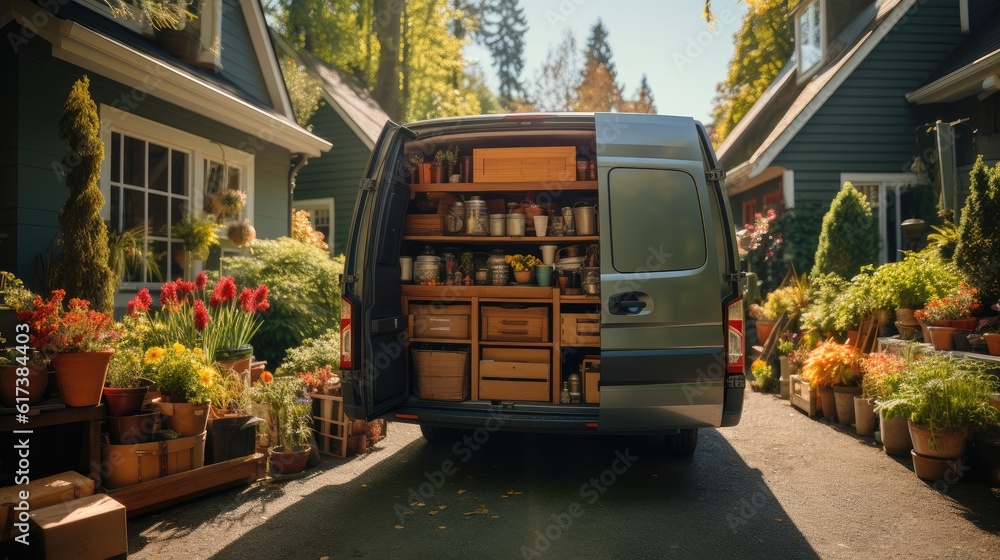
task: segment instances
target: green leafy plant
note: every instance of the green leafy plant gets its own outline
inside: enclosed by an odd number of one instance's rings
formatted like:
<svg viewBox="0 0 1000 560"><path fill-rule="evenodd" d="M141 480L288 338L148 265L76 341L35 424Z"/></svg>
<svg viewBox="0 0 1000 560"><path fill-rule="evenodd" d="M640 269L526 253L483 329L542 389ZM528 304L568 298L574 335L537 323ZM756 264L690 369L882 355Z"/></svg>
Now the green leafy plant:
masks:
<svg viewBox="0 0 1000 560"><path fill-rule="evenodd" d="M162 281L162 273L154 252L144 250L144 239L149 229L146 225L139 225L120 233L112 229L108 230L109 254L109 266L116 276L115 291L131 269L140 268L145 264L146 269L151 277L158 281Z"/></svg>
<svg viewBox="0 0 1000 560"><path fill-rule="evenodd" d="M989 404L990 395L998 389L998 381L996 376L989 374L985 364L974 360L953 358L947 355L935 353L907 362L899 387L895 387L879 407L886 418L903 417L930 430L933 434L962 432L971 427L975 429L1000 425L1000 411Z"/></svg>
<svg viewBox="0 0 1000 560"><path fill-rule="evenodd" d="M339 328L340 312L340 287L338 278L343 269L343 256L331 260L328 253L284 236L275 240L257 240L250 256L223 257L221 266L242 285L268 285L271 308L265 316L265 321L251 341L257 357L267 361L273 367L282 361L288 348L300 347L305 339L318 337L330 329Z"/></svg>
<svg viewBox="0 0 1000 560"><path fill-rule="evenodd" d="M880 240L876 221L872 214L871 208L864 196L850 183L846 183L834 199L828 212L824 217L814 264L812 271L812 276L834 273L844 278L850 278L856 275L862 266L877 263Z"/></svg>
<svg viewBox="0 0 1000 560"><path fill-rule="evenodd" d="M113 297L117 286L114 274L110 267L107 229L99 213L106 202L99 186L100 170L104 157L104 146L100 136L100 121L96 105L89 94L89 78L85 75L75 83L67 100L59 126L60 137L67 143L67 152L61 163L69 195L59 214L61 252L57 255L53 264L53 283L57 287L65 290L69 297L88 300L100 312L109 313L113 312Z"/></svg>
<svg viewBox="0 0 1000 560"><path fill-rule="evenodd" d="M970 174L969 194L959 225L959 238L955 251L955 261L959 268L967 273L969 282L974 286L978 287L987 301L995 301L1000 298L1000 218L1000 164L988 168L980 154Z"/></svg>
<svg viewBox="0 0 1000 560"><path fill-rule="evenodd" d="M330 367L335 371L339 369L340 349L340 336L339 329L330 329L317 337L304 340L300 346L289 349L277 372L280 375L295 375L314 371L321 368Z"/></svg>
<svg viewBox="0 0 1000 560"><path fill-rule="evenodd" d="M305 382L297 376L279 376L270 381L260 381L248 390L248 396L253 402L267 406L269 411L268 426L261 425L260 429L267 435L272 427L279 441L270 443L274 446L284 446L286 450L294 450L308 445L311 439L311 421L312 415L311 402Z"/></svg>
<svg viewBox="0 0 1000 560"><path fill-rule="evenodd" d="M172 398L174 402L182 402L201 404L210 402L214 385L219 382L219 373L206 362L200 348L189 348L177 343L167 348L155 346L148 349L143 357L145 374L156 383L159 390Z"/></svg>
<svg viewBox="0 0 1000 560"><path fill-rule="evenodd" d="M816 331L820 333L831 333L836 331L836 317L834 307L837 299L847 288L849 284L847 280L834 273L810 277L809 287L806 293L807 306L801 314L800 323L803 329L807 331Z"/></svg>
<svg viewBox="0 0 1000 560"><path fill-rule="evenodd" d="M219 239L215 230L216 224L214 217L210 217L200 214L188 213L173 227L173 235L182 240L186 248L195 260L203 260L207 259L210 248L219 244Z"/></svg>
<svg viewBox="0 0 1000 560"><path fill-rule="evenodd" d="M123 388L141 387L145 381L144 371L145 340L151 329L151 324L146 316L128 315L122 319L121 334L110 362L105 383L106 387Z"/></svg>
<svg viewBox="0 0 1000 560"><path fill-rule="evenodd" d="M934 233L928 234L927 239L928 244L926 249L934 250L944 260L949 261L954 258L956 248L960 238L958 227L951 220L945 220L939 225L932 225L930 226Z"/></svg>
<svg viewBox="0 0 1000 560"><path fill-rule="evenodd" d="M771 392L777 384L777 380L774 375L773 368L765 361L758 359L751 364L751 374L754 378L751 384L751 388L759 392Z"/></svg>
<svg viewBox="0 0 1000 560"><path fill-rule="evenodd" d="M944 296L954 289L960 282L959 277L954 267L932 252L908 253L901 261L884 264L876 269L872 276L871 281L876 288L873 292L873 305L880 309L919 308L930 300Z"/></svg>

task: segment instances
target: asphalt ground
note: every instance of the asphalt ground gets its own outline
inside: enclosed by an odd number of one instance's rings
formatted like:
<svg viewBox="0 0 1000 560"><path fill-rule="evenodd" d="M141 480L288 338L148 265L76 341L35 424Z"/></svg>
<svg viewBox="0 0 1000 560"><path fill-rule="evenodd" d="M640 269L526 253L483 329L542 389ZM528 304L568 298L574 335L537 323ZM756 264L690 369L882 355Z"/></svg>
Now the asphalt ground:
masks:
<svg viewBox="0 0 1000 560"><path fill-rule="evenodd" d="M456 445L426 445L417 426L390 423L389 436L367 455L342 460L329 458L299 478L275 484L260 483L219 493L128 522L130 559L262 558L303 559L368 558L923 558L1000 559L1000 491L970 474L956 484L930 484L915 477L909 460L887 456L870 438L856 436L853 429L809 418L776 396L749 393L739 427L702 430L694 459L663 458L661 439L648 437L556 436L481 431Z"/></svg>

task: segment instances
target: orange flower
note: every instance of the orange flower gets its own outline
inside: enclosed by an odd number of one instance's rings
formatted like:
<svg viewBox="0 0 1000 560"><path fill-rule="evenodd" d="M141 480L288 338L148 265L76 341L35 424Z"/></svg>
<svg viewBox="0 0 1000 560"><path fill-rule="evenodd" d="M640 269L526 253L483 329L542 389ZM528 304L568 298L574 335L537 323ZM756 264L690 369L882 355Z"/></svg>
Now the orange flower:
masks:
<svg viewBox="0 0 1000 560"><path fill-rule="evenodd" d="M272 382L274 378L272 374L268 371L264 371L261 375L260 377L260 381L267 383Z"/></svg>

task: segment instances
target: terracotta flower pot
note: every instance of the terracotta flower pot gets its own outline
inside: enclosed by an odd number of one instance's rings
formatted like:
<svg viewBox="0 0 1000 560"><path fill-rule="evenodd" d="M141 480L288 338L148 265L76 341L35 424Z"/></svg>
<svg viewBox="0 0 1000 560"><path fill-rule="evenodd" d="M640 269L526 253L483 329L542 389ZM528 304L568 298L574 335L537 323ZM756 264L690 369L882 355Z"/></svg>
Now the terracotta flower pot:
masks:
<svg viewBox="0 0 1000 560"><path fill-rule="evenodd" d="M1000 355L1000 334L992 333L984 334L981 338L986 341L987 346L990 354L996 356Z"/></svg>
<svg viewBox="0 0 1000 560"><path fill-rule="evenodd" d="M913 314L915 309L907 308L897 308L895 311L897 321L908 325L912 325L917 323L917 322Z"/></svg>
<svg viewBox="0 0 1000 560"><path fill-rule="evenodd" d="M964 330L971 331L975 329L977 323L977 319L973 317L949 320L940 320L936 321L936 326L947 327L953 327L959 330Z"/></svg>
<svg viewBox="0 0 1000 560"><path fill-rule="evenodd" d="M908 428L914 451L926 457L930 457L946 459L953 459L961 457L964 452L968 439L968 431L933 433L924 427L908 421Z"/></svg>
<svg viewBox="0 0 1000 560"><path fill-rule="evenodd" d="M856 347L858 342L860 331L858 330L847 330L847 339L846 344Z"/></svg>
<svg viewBox="0 0 1000 560"><path fill-rule="evenodd" d="M186 403L160 403L154 403L154 407L167 418L163 422L163 428L172 430L185 437L194 436L205 432L209 415L209 403L200 404Z"/></svg>
<svg viewBox="0 0 1000 560"><path fill-rule="evenodd" d="M957 483L964 473L964 469L960 458L953 458L945 459L925 456L917 453L914 449L911 453L914 469L914 473L921 479L933 481L945 481L949 483Z"/></svg>
<svg viewBox="0 0 1000 560"><path fill-rule="evenodd" d="M928 344L932 344L932 339L931 334L929 329L931 325L925 321L919 321L918 325L919 324L923 341L923 342Z"/></svg>
<svg viewBox="0 0 1000 560"><path fill-rule="evenodd" d="M877 311L877 317L879 326L884 326L888 325L892 323L892 314L891 310L887 309L882 309Z"/></svg>
<svg viewBox="0 0 1000 560"><path fill-rule="evenodd" d="M514 273L515 281L520 284L525 284L530 282L531 278L531 271L529 270L527 271L515 271Z"/></svg>
<svg viewBox="0 0 1000 560"><path fill-rule="evenodd" d="M836 419L837 411L836 400L833 387L827 386L818 386L818 392L822 405L823 416L828 421L832 422Z"/></svg>
<svg viewBox="0 0 1000 560"><path fill-rule="evenodd" d="M15 407L18 403L17 398L27 398L26 402L29 406L41 400L48 386L48 373L44 365L28 364L28 376L18 376L17 371L21 366L10 365L6 366L0 366L0 403L7 407ZM23 377L27 379L27 387L23 383L19 386L28 392L18 394L18 379Z"/></svg>
<svg viewBox="0 0 1000 560"><path fill-rule="evenodd" d="M850 425L855 422L854 397L860 394L862 388L854 386L854 387L835 386L833 388L836 411L838 422L843 425Z"/></svg>
<svg viewBox="0 0 1000 560"><path fill-rule="evenodd" d="M954 349L953 333L957 330L953 327L949 327L931 326L927 328L930 333L931 341L935 350L944 351L949 351Z"/></svg>
<svg viewBox="0 0 1000 560"><path fill-rule="evenodd" d="M57 382L63 402L66 406L79 407L98 406L100 403L109 363L114 351L90 352L56 354L52 360Z"/></svg>
<svg viewBox="0 0 1000 560"><path fill-rule="evenodd" d="M756 327L759 343L764 344L769 337L774 327L775 323L774 321L758 320L756 322Z"/></svg>
<svg viewBox="0 0 1000 560"><path fill-rule="evenodd" d="M907 456L912 448L912 443L908 429L906 418L899 417L888 419L880 411L880 429L884 450L887 454L899 456Z"/></svg>
<svg viewBox="0 0 1000 560"><path fill-rule="evenodd" d="M157 424L158 414L154 412L146 414L137 414L126 416L109 416L105 419L112 445L128 445L147 442L151 440Z"/></svg>
<svg viewBox="0 0 1000 560"><path fill-rule="evenodd" d="M105 387L103 391L104 398L107 408L107 415L117 417L133 415L139 414L149 387L123 388Z"/></svg>
<svg viewBox="0 0 1000 560"><path fill-rule="evenodd" d="M286 451L284 446L269 448L269 461L271 474L294 474L305 470L311 450L311 446L297 447L290 451Z"/></svg>
<svg viewBox="0 0 1000 560"><path fill-rule="evenodd" d="M858 435L870 436L874 435L875 422L874 403L872 399L863 398L859 396L853 396L856 431Z"/></svg>

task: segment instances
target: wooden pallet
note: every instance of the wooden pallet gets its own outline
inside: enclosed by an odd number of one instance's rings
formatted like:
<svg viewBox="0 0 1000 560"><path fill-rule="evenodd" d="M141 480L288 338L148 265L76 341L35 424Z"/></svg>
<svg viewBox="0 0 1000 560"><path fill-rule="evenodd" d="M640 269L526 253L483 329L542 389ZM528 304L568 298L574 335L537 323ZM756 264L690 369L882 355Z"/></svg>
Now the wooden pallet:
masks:
<svg viewBox="0 0 1000 560"><path fill-rule="evenodd" d="M314 425L313 431L316 437L319 452L343 458L347 456L348 421L345 414L342 397L318 394L311 394L312 399L318 403L318 415L313 415Z"/></svg>
<svg viewBox="0 0 1000 560"><path fill-rule="evenodd" d="M259 452L245 457L241 457L203 467L106 492L111 497L124 505L128 516L143 514L203 495L231 487L251 483L263 476L265 456Z"/></svg>
<svg viewBox="0 0 1000 560"><path fill-rule="evenodd" d="M798 375L790 375L789 399L792 406L801 410L811 417L818 415L818 406L819 398L817 389L810 387L808 382L804 380Z"/></svg>

